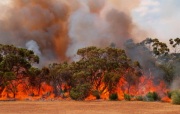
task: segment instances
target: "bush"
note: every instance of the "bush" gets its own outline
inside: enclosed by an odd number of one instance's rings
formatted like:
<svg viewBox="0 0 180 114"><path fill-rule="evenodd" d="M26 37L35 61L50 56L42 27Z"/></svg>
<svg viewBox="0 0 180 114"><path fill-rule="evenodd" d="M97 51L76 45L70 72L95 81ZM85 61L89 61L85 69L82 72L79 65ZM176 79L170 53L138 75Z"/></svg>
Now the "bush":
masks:
<svg viewBox="0 0 180 114"><path fill-rule="evenodd" d="M172 94L173 93L168 91L167 94L168 98L172 99L171 98Z"/></svg>
<svg viewBox="0 0 180 114"><path fill-rule="evenodd" d="M78 86L72 88L70 91L70 97L75 100L84 100L90 93L90 88L91 90L90 84L84 84L80 85L76 85Z"/></svg>
<svg viewBox="0 0 180 114"><path fill-rule="evenodd" d="M96 97L96 99L100 99L100 92L97 90L93 91L92 90L92 95Z"/></svg>
<svg viewBox="0 0 180 114"><path fill-rule="evenodd" d="M131 100L131 96L128 94L124 94L124 98L126 101L130 101Z"/></svg>
<svg viewBox="0 0 180 114"><path fill-rule="evenodd" d="M172 92L172 97L171 95L172 101L173 104L177 104L180 105L180 90L176 90Z"/></svg>
<svg viewBox="0 0 180 114"><path fill-rule="evenodd" d="M146 98L148 98L145 100L150 101L156 101L160 99L157 93L155 92L150 92L146 94Z"/></svg>
<svg viewBox="0 0 180 114"><path fill-rule="evenodd" d="M141 96L137 96L134 98L138 101L143 101L143 97Z"/></svg>
<svg viewBox="0 0 180 114"><path fill-rule="evenodd" d="M109 97L110 100L118 100L118 96L117 93L112 93L114 94L110 94Z"/></svg>

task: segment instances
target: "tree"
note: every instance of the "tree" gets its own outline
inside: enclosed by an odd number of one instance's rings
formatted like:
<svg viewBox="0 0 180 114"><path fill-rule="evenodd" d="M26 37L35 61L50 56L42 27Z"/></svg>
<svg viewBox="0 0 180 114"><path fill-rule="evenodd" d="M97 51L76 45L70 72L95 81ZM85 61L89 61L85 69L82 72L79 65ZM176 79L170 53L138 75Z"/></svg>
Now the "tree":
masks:
<svg viewBox="0 0 180 114"><path fill-rule="evenodd" d="M50 72L49 69L50 68L44 67L42 69L31 67L33 68L30 68L28 72L29 78L29 87L32 87L32 92L34 87L35 88L38 90L38 94L36 95L40 95L41 85L43 82L47 82L48 84L49 80L49 76L48 78ZM33 91L32 94L34 95Z"/></svg>
<svg viewBox="0 0 180 114"><path fill-rule="evenodd" d="M161 64L159 67L163 70L165 74L164 75L164 80L170 85L172 82L174 78L175 74L175 72L173 64L168 63L163 63L165 64Z"/></svg>
<svg viewBox="0 0 180 114"><path fill-rule="evenodd" d="M40 78L39 80L40 76L41 70L38 68L31 67L28 71L29 79L29 84L27 85L27 89L30 90L31 88L31 93L29 94L33 96L34 94L33 90L34 86L36 89L37 87L40 92L40 87L41 83ZM39 95L39 92L38 93Z"/></svg>
<svg viewBox="0 0 180 114"><path fill-rule="evenodd" d="M4 45L0 44L0 77L1 79L0 84L1 84L0 86L4 88L6 87L8 92L12 92L15 99L17 91L17 86L21 83L23 83L23 81L22 79L26 76L28 69L30 69L33 63L39 63L39 57L36 55L35 55L33 51L21 48L18 48L12 45Z"/></svg>
<svg viewBox="0 0 180 114"><path fill-rule="evenodd" d="M89 84L92 85L91 91L98 91L101 93L103 93L103 91L108 89L109 92L112 93L114 92L121 77L127 69L132 68L130 69L134 69L133 67L133 63L126 55L125 51L120 49L108 47L104 49L99 48L92 46L91 47L83 48L78 50L77 54L80 56L80 60L76 62L72 63L73 72L73 80L75 80L75 88L78 84L78 86L83 83ZM102 86L103 83L103 88Z"/></svg>
<svg viewBox="0 0 180 114"><path fill-rule="evenodd" d="M152 45L153 49L153 53L156 57L156 60L155 60L158 64L157 63L157 67L161 69L164 73L163 77L166 82L170 85L174 79L178 76L179 76L179 72L178 68L179 70L180 60L180 54L178 53L179 49L180 42L180 38L170 39L169 42L173 49L174 49L174 53L172 50L170 54L170 50L167 45L167 44L164 43L159 41L158 39L153 39L149 38L143 41L143 43L147 44Z"/></svg>
<svg viewBox="0 0 180 114"><path fill-rule="evenodd" d="M63 94L65 91L61 89L63 89L63 85L65 85L65 87L68 86L70 87L72 82L72 71L71 71L68 63L66 62L58 64L55 64L57 63L52 64L49 66L50 72L49 79L54 89L54 93L56 97L57 96L61 95L63 98ZM69 91L68 89L67 91Z"/></svg>
<svg viewBox="0 0 180 114"><path fill-rule="evenodd" d="M123 78L126 82L126 84L124 84L125 88L127 88L127 92L123 91L125 92L123 93L130 94L131 90L130 92L132 86L137 87L138 87L139 81L140 76L142 76L142 73L139 71L134 69L134 68L130 68L125 71L127 72L124 72Z"/></svg>
<svg viewBox="0 0 180 114"><path fill-rule="evenodd" d="M170 50L166 44L162 42L160 42L157 38L153 39L149 38L145 40L144 39L144 43L151 45L152 44L153 49L153 53L157 56L164 56L168 54Z"/></svg>
<svg viewBox="0 0 180 114"><path fill-rule="evenodd" d="M180 51L178 46L180 45L180 38L175 38L177 39L170 39L169 41L170 45L174 48L174 52L176 53Z"/></svg>

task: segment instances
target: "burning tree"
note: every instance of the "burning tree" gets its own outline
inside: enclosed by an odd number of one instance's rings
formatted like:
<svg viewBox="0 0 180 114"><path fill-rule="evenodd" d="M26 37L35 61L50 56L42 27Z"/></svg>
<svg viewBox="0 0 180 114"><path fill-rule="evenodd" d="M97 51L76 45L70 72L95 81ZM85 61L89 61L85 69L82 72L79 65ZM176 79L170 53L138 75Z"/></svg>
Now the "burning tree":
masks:
<svg viewBox="0 0 180 114"><path fill-rule="evenodd" d="M66 92L70 90L68 89L71 85L72 86L73 79L72 78L72 72L70 68L70 65L66 62L62 63L58 64L56 63L49 65L49 67L50 73L48 78L50 82L51 85L53 86L55 97L62 96L60 97L64 97L64 92Z"/></svg>
<svg viewBox="0 0 180 114"><path fill-rule="evenodd" d="M20 48L15 47L11 45L2 45L1 43L0 48L0 81L0 85L2 88L2 90L6 89L7 92L7 96L9 96L9 93L13 94L11 97L15 98L16 96L17 90L18 92L17 87L20 85L18 84L23 84L27 75L26 75L29 68L30 70L32 63L39 63L39 59L38 56L35 55L34 52L26 49Z"/></svg>
<svg viewBox="0 0 180 114"><path fill-rule="evenodd" d="M43 67L42 69L32 67L28 70L29 82L28 87L30 88L27 88L32 90L30 93L33 97L34 93L34 87L36 91L37 89L37 94L35 95L39 96L40 95L41 85L43 82L48 82L49 77L48 77L50 72L48 68L47 67Z"/></svg>
<svg viewBox="0 0 180 114"><path fill-rule="evenodd" d="M93 46L84 48L78 50L77 53L79 60L71 62L66 62L50 64L49 67L44 67L41 69L33 67L33 63L38 63L39 59L33 52L29 50L7 45L1 45L0 50L0 87L1 93L6 93L5 97L10 97L17 98L16 94L24 93L26 96L23 98L35 98L37 95L37 98L57 98L59 97L64 98L69 96L73 99L78 100L102 98L103 99L108 99L109 97L114 100L128 98L126 99L131 100L131 96L140 96L145 95L149 92L155 92L162 93L161 97L168 92L165 84L162 79L160 84L155 85L153 81L154 79L153 75L149 75L153 77L148 79L148 76L144 76L142 65L137 61L133 62L126 54L125 50L120 49L112 47L102 48L98 48ZM161 51L160 56L156 54L156 58L160 58L164 56L170 54L162 54L165 52ZM157 44L158 47L157 51L161 49L161 44ZM162 47L166 47L163 43ZM156 43L159 42L155 40Z"/></svg>
<svg viewBox="0 0 180 114"><path fill-rule="evenodd" d="M80 86L80 85L85 83L91 85L91 91L98 91L100 95L101 94L105 94L107 91L110 95L111 94L117 91L116 90L117 84L122 76L125 72L126 70L130 69L137 70L133 67L135 67L133 63L126 55L125 51L120 49L114 48L110 48L110 47L103 49L95 47L86 47L88 48L83 48L78 50L77 54L80 56L80 60L76 62L72 63L74 73L73 78L75 80L75 84L74 86L75 88ZM135 75L131 75L132 77Z"/></svg>
<svg viewBox="0 0 180 114"><path fill-rule="evenodd" d="M174 38L176 39L171 39L169 40L169 44L174 48L174 52L170 52L170 50L167 45L166 43L161 42L157 39L149 39L149 42L147 42L147 39L145 40L147 44L152 44L153 50L153 52L155 55L159 64L157 64L158 67L164 71L164 75L163 77L166 82L170 85L173 81L175 78L179 77L179 71L178 71L180 63L180 59L179 58L180 56L178 52L179 50L178 46L180 45L180 39L178 38Z"/></svg>
<svg viewBox="0 0 180 114"><path fill-rule="evenodd" d="M155 39L149 38L148 38L137 44L132 41L133 40L128 40L125 44L126 49L128 53L127 54L132 57L132 59L138 60L140 63L143 69L142 71L146 74L144 75L150 76L152 75L157 78L163 80L170 86L171 83L172 85L173 80L179 77L179 69L180 64L179 60L180 56L178 52L179 40L179 38L174 39L170 39L170 46L171 44L173 49L174 47L175 52L171 51L167 44L160 41L156 38Z"/></svg>

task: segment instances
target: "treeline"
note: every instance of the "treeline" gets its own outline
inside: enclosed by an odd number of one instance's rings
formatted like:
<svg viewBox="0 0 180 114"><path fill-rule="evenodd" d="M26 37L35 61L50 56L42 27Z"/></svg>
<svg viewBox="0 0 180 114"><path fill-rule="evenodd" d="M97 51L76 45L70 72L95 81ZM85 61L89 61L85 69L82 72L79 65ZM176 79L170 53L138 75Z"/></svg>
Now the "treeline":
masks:
<svg viewBox="0 0 180 114"><path fill-rule="evenodd" d="M138 62L132 62L126 55L124 50L119 49L115 48L110 48L110 47L103 49L95 47L89 47L78 50L77 54L79 57L79 61L74 62L70 63L65 62L57 64L58 63L51 64L47 67L41 68L43 69L36 68L31 65L34 63L38 63L39 59L32 51L25 49L15 47L11 45L0 45L0 50L1 54L0 59L0 81L1 91L6 88L10 92L14 94L14 99L16 96L17 91L18 93L17 86L23 82L27 77L29 82L27 86L30 87L35 88L40 91L41 83L45 82L51 85L54 91L55 97L59 96L63 96L63 93L69 91L71 98L78 100L82 100L86 98L92 91L98 91L100 95L100 93L107 89L111 93L115 92L116 86L122 76L126 78L130 81L135 81L134 79L141 75L139 68L140 67ZM105 86L101 89L100 87L103 82Z"/></svg>
<svg viewBox="0 0 180 114"><path fill-rule="evenodd" d="M132 61L126 54L125 50L120 49L113 47L102 48L98 48L93 46L80 49L77 51L78 61L57 63L50 64L48 67L43 67L42 69L36 68L33 66L35 63L39 63L39 56L35 55L33 51L21 48L18 48L12 45L5 45L1 44L0 47L0 95L5 88L7 93L13 93L13 97L15 98L18 91L17 86L22 83L26 84L26 89L35 89L39 91L36 95L32 90L31 96L38 95L40 94L41 84L45 82L53 87L53 94L57 97L68 97L64 95L65 92L69 93L71 98L77 100L83 100L91 94L99 98L101 94L105 91L109 92L110 96L115 94L117 86L119 80L123 78L128 84L127 90L129 94L129 88L133 85L137 85L139 79L143 73L143 69L138 61ZM170 43L175 50L175 53L169 53L170 50L166 44L161 42L157 39L151 39L149 38L140 43L135 45L144 45L147 49L147 47L154 57L158 59L166 58L166 62L158 66L165 72L164 79L167 83L171 83L175 75L173 70L175 66L173 66L175 61L177 64L180 60L180 57L178 51L178 47L180 43L180 38L170 40ZM169 61L174 61L170 63ZM166 64L168 63L168 67Z"/></svg>
<svg viewBox="0 0 180 114"><path fill-rule="evenodd" d="M159 68L162 72L163 70L163 75L162 75L165 82L167 82L168 86L170 86L173 82L175 80L180 78L180 70L179 72L180 66L180 38L171 39L169 40L169 44L170 48L166 43L160 42L156 37L155 39L147 38L147 39L138 44L139 45L143 45L148 48L148 49L152 56L156 65L156 68Z"/></svg>

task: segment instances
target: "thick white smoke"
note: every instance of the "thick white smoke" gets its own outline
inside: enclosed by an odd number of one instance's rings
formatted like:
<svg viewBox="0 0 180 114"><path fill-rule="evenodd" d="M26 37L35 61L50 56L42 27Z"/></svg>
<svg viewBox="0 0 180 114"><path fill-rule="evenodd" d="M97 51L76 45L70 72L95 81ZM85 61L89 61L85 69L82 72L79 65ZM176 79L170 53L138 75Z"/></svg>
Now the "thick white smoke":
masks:
<svg viewBox="0 0 180 114"><path fill-rule="evenodd" d="M178 77L174 79L171 85L171 90L176 90L180 89L180 77Z"/></svg>
<svg viewBox="0 0 180 114"><path fill-rule="evenodd" d="M108 29L107 22L97 14L96 13L92 13L89 11L91 10L84 7L74 12L71 16L69 22L69 36L71 40L71 42L67 51L67 55L68 57L72 57L72 55L76 53L77 49L88 46L95 45L104 46L102 45L107 45L108 35L106 32L107 27ZM109 42L111 42L110 40Z"/></svg>
<svg viewBox="0 0 180 114"><path fill-rule="evenodd" d="M39 47L36 41L32 40L31 40L26 43L26 47L29 51L30 50L34 51L35 54L41 57L42 55L39 49Z"/></svg>
<svg viewBox="0 0 180 114"><path fill-rule="evenodd" d="M77 49L88 46L92 45L96 46L101 47L109 46L112 42L116 43L116 47L122 47L124 42L129 38L133 38L134 39L138 37L138 35L133 33L134 30L138 31L139 29L135 25L132 20L130 12L134 8L139 4L139 0L134 0L132 3L131 0L73 0L11 0L10 7L3 7L1 8L3 12L0 16L0 42L7 44L13 44L17 46L23 47L27 47L27 42L32 41L36 42L39 47L39 52L41 52L41 61L45 60L49 61L54 60L60 60L58 61L67 60L73 57L77 50ZM38 50L32 49L36 52Z"/></svg>
<svg viewBox="0 0 180 114"><path fill-rule="evenodd" d="M78 49L83 47L90 46L94 45L99 47L108 46L112 43L116 43L118 47L122 47L124 42L129 38L134 38L136 37L133 32L134 29L137 29L133 23L130 15L129 14L130 9L125 8L129 10L124 11L124 10L117 7L117 4L121 4L125 3L123 1L119 2L115 0L106 0L108 1L102 0L81 0L80 3L80 7L72 13L69 19L69 30L68 34L71 42L70 43L67 51L66 54L68 57L72 58Z"/></svg>

